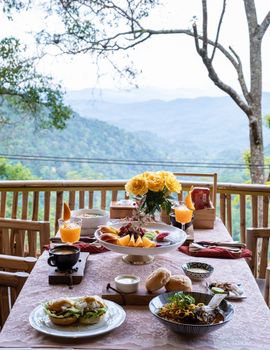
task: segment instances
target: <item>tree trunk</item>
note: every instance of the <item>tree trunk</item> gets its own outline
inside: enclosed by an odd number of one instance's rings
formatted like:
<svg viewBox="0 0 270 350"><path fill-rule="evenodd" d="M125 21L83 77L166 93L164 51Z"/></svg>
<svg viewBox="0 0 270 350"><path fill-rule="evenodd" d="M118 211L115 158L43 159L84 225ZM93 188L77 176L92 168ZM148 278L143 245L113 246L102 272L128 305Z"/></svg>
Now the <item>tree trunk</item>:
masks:
<svg viewBox="0 0 270 350"><path fill-rule="evenodd" d="M250 97L248 102L251 109L252 113L249 117L250 152L251 158L250 160L251 166L250 170L252 183L257 183L261 184L264 183L264 149L262 125L262 110L261 106L262 102L262 71L261 48L261 39L258 34L256 23L248 17L249 21L250 53Z"/></svg>
<svg viewBox="0 0 270 350"><path fill-rule="evenodd" d="M264 149L263 144L262 131L260 126L261 124L257 119L261 119L261 116L256 118L251 118L254 122L250 121L249 125L250 153L250 170L252 183L256 183L260 184L264 183L264 170L263 166L264 162Z"/></svg>

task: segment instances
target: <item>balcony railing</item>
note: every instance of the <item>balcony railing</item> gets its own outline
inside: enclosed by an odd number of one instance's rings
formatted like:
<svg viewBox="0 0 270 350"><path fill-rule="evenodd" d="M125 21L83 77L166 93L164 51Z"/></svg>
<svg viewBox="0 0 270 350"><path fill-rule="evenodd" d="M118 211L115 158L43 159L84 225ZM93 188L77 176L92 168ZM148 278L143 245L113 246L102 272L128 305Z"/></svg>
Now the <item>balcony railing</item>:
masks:
<svg viewBox="0 0 270 350"><path fill-rule="evenodd" d="M109 209L110 202L125 198L124 186L127 180L100 180L78 181L0 181L0 217L27 219L28 220L41 220L50 221L54 227L51 231L58 231L57 220L62 214L62 207L64 201L68 202L71 209L97 207L103 209ZM222 220L231 234L235 237L245 241L245 234L247 226L258 227L261 219L261 226L267 227L269 222L269 206L270 186L264 185L221 183L217 183L217 214ZM181 181L183 190L181 197L185 191L189 190L191 186L212 186L211 182L185 181Z"/></svg>

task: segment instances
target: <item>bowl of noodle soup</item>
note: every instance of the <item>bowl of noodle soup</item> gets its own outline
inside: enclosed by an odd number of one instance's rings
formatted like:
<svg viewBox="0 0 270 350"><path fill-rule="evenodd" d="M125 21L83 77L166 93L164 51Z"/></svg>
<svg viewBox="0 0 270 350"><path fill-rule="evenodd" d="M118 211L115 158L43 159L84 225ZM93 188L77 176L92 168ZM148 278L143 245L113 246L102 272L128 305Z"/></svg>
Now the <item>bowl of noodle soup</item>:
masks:
<svg viewBox="0 0 270 350"><path fill-rule="evenodd" d="M234 312L233 306L225 300L222 301L217 309L215 309L215 316L207 318L208 314L203 322L195 317L197 316L196 312L200 309L207 305L213 296L209 294L194 292L170 292L161 294L152 299L149 304L149 308L152 314L162 323L168 328L175 332L190 336L199 336L216 330L225 325L232 319ZM184 295L185 305L179 308L175 302L175 296L182 298Z"/></svg>

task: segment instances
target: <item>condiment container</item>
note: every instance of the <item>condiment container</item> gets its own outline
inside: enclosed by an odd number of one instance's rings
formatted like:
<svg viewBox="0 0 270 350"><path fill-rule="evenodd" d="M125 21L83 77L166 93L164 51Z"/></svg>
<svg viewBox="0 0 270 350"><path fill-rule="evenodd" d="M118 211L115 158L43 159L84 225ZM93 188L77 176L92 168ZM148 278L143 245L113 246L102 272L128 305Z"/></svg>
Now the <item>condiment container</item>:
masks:
<svg viewBox="0 0 270 350"><path fill-rule="evenodd" d="M119 291L125 293L133 293L137 291L139 285L140 279L138 276L132 275L128 275L122 274L124 275L119 275L114 279L116 288Z"/></svg>

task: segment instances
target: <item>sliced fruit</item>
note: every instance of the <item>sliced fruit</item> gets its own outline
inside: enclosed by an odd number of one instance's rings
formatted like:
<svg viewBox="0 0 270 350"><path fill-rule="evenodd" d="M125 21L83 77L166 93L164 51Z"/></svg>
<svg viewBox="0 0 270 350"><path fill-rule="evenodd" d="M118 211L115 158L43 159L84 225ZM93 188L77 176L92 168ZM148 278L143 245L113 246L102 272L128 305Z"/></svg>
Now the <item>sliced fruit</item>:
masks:
<svg viewBox="0 0 270 350"><path fill-rule="evenodd" d="M70 220L71 216L71 212L69 207L67 203L65 202L64 201L63 216L64 221L66 221Z"/></svg>
<svg viewBox="0 0 270 350"><path fill-rule="evenodd" d="M102 226L98 229L103 233L110 233L118 235L119 231L119 230L110 226Z"/></svg>
<svg viewBox="0 0 270 350"><path fill-rule="evenodd" d="M226 294L226 290L225 292L224 289L217 287L212 287L211 290L214 294Z"/></svg>
<svg viewBox="0 0 270 350"><path fill-rule="evenodd" d="M156 243L152 241L148 238L144 236L142 238L143 243L143 247L145 248L149 248L157 246L156 245Z"/></svg>
<svg viewBox="0 0 270 350"><path fill-rule="evenodd" d="M156 241L158 242L160 242L164 241L164 240L169 234L169 232L163 232L159 233L156 237Z"/></svg>
<svg viewBox="0 0 270 350"><path fill-rule="evenodd" d="M124 246L128 246L130 240L130 236L128 235L126 235L118 239L118 245Z"/></svg>
<svg viewBox="0 0 270 350"><path fill-rule="evenodd" d="M151 240L153 240L157 235L158 234L154 231L147 231L146 233L145 231L144 237L146 237Z"/></svg>
<svg viewBox="0 0 270 350"><path fill-rule="evenodd" d="M136 241L135 243L135 247L143 247L143 241L141 237L142 236L139 236Z"/></svg>
<svg viewBox="0 0 270 350"><path fill-rule="evenodd" d="M135 245L135 240L134 235L132 235L128 244L129 247L134 247Z"/></svg>
<svg viewBox="0 0 270 350"><path fill-rule="evenodd" d="M188 209L193 210L195 210L195 208L192 200L191 193L193 189L193 187L191 187L190 191L188 193L187 197L185 199L185 203Z"/></svg>

